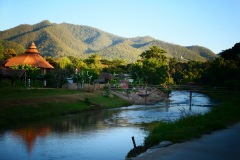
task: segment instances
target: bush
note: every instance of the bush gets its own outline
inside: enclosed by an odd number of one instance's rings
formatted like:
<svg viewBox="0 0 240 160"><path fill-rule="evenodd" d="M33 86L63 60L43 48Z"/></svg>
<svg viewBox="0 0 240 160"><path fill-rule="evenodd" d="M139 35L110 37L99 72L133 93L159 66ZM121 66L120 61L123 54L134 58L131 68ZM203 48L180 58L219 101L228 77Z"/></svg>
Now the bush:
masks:
<svg viewBox="0 0 240 160"><path fill-rule="evenodd" d="M103 90L103 95L106 97L110 97L110 93L111 95L110 90L110 86L106 85L103 87L104 92Z"/></svg>
<svg viewBox="0 0 240 160"><path fill-rule="evenodd" d="M89 98L85 98L84 101L85 104L90 105L90 102Z"/></svg>

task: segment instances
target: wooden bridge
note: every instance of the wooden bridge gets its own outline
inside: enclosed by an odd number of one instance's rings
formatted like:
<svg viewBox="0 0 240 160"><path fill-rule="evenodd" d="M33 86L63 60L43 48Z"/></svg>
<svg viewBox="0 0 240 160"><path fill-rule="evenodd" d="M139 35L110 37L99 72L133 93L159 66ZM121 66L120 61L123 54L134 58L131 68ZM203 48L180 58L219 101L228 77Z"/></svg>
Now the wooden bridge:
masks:
<svg viewBox="0 0 240 160"><path fill-rule="evenodd" d="M162 91L177 91L175 90L184 91L201 92L219 92L217 93L221 92L225 93L232 92L240 93L240 91L238 91L232 88L224 87L212 87L200 85L190 84L188 85L132 85L127 89L131 90L135 88L146 88L144 89L151 88L155 88Z"/></svg>
<svg viewBox="0 0 240 160"><path fill-rule="evenodd" d="M188 85L132 85L127 89L125 89L127 94L134 90L141 90L144 92L137 93L139 96L145 98L145 102L146 101L148 96L152 93L156 91L160 91L167 95L167 99L169 99L169 98L171 91L182 91L188 98L189 96L189 106L191 110L192 104L192 98L195 97L202 95L198 93L205 93L209 92L216 93L222 93L226 94L226 97L230 95L230 93L233 94L240 94L240 92L236 90L230 88L222 87L212 87L200 85L197 85L193 83L189 83Z"/></svg>

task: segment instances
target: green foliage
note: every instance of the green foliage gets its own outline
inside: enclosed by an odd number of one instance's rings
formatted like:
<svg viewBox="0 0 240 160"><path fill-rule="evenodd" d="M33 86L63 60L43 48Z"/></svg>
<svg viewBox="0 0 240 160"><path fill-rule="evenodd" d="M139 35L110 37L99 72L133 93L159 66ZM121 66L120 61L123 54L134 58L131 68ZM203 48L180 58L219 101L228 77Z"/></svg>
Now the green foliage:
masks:
<svg viewBox="0 0 240 160"><path fill-rule="evenodd" d="M10 48L11 49L7 49L3 51L3 55L5 60L8 59L12 58L12 57L16 56L16 54L15 50Z"/></svg>
<svg viewBox="0 0 240 160"><path fill-rule="evenodd" d="M0 88L8 87L12 86L11 82L7 80L1 80L0 83Z"/></svg>
<svg viewBox="0 0 240 160"><path fill-rule="evenodd" d="M70 56L67 57L70 59L70 60L72 64L73 69L78 69L80 71L82 69L87 69L88 67L86 63L82 60L76 57Z"/></svg>
<svg viewBox="0 0 240 160"><path fill-rule="evenodd" d="M173 79L174 83L177 84L186 84L189 82L197 82L199 83L203 73L206 67L206 63L208 62L203 62L189 61L188 63L184 63L178 62L174 59L170 59L169 64L170 70L170 74Z"/></svg>
<svg viewBox="0 0 240 160"><path fill-rule="evenodd" d="M87 59L84 60L84 62L89 66L87 67L93 71L96 71L96 74L98 74L102 71L103 67L101 61L101 56L97 54L96 55L92 55Z"/></svg>
<svg viewBox="0 0 240 160"><path fill-rule="evenodd" d="M0 42L0 60L3 60L4 58L4 53L3 55L4 48L2 44Z"/></svg>
<svg viewBox="0 0 240 160"><path fill-rule="evenodd" d="M53 57L49 56L45 56L44 59L49 63L55 67L57 67L57 62Z"/></svg>
<svg viewBox="0 0 240 160"><path fill-rule="evenodd" d="M127 64L126 60L122 59L123 60L119 59L115 59L111 61L106 59L102 59L101 62L104 68L103 68L102 72L115 73L113 72L118 73L130 73L130 69L132 65L133 64Z"/></svg>
<svg viewBox="0 0 240 160"><path fill-rule="evenodd" d="M5 60L15 56L19 54L24 52L25 51L24 47L16 43L4 40L0 40L0 60L6 59Z"/></svg>
<svg viewBox="0 0 240 160"><path fill-rule="evenodd" d="M75 72L73 76L74 81L76 82L78 86L82 88L84 83L88 83L89 84L93 82L93 80L94 80L98 78L98 75L95 70L89 69L83 69L85 68L79 70L75 70Z"/></svg>
<svg viewBox="0 0 240 160"><path fill-rule="evenodd" d="M55 68L53 71L46 76L47 78L47 85L48 83L49 87L53 87L58 88L62 87L62 85L66 83L66 79L70 76L70 72L68 70L59 68Z"/></svg>
<svg viewBox="0 0 240 160"><path fill-rule="evenodd" d="M57 60L58 66L62 69L71 69L72 68L72 64L71 60L67 57L62 57Z"/></svg>
<svg viewBox="0 0 240 160"><path fill-rule="evenodd" d="M84 103L88 105L90 105L91 104L89 98L84 98Z"/></svg>
<svg viewBox="0 0 240 160"><path fill-rule="evenodd" d="M135 79L139 79L139 77L143 78L148 84L153 84L157 85L170 82L169 81L169 68L167 62L167 57L163 54L167 52L163 50L156 46L153 46L148 50L140 55L142 58L142 60L137 62L133 68L132 73L133 71L133 76Z"/></svg>
<svg viewBox="0 0 240 160"><path fill-rule="evenodd" d="M220 56L226 60L232 60L239 68L240 66L240 43L236 43L232 48L225 50L220 53Z"/></svg>
<svg viewBox="0 0 240 160"><path fill-rule="evenodd" d="M240 77L240 68L231 60L225 60L222 58L218 58L214 61L208 62L206 66L207 66L202 75L202 77L201 79L203 83L209 85L219 87L229 87L233 89L240 89L240 83L239 85Z"/></svg>
<svg viewBox="0 0 240 160"><path fill-rule="evenodd" d="M166 58L167 57L163 54L167 53L166 51L162 49L157 46L153 46L149 48L151 49L149 50L147 50L140 55L140 57L142 57L144 59L153 58L158 59L162 59L164 62Z"/></svg>
<svg viewBox="0 0 240 160"><path fill-rule="evenodd" d="M14 69L21 69L26 70L27 76L27 78L33 79L37 79L38 76L40 72L39 73L40 68L34 67L30 66L32 65L27 64L23 65L21 64L19 65L15 65L9 68Z"/></svg>
<svg viewBox="0 0 240 160"><path fill-rule="evenodd" d="M103 95L106 97L110 97L111 91L110 93L111 90L109 85L105 85L103 89Z"/></svg>

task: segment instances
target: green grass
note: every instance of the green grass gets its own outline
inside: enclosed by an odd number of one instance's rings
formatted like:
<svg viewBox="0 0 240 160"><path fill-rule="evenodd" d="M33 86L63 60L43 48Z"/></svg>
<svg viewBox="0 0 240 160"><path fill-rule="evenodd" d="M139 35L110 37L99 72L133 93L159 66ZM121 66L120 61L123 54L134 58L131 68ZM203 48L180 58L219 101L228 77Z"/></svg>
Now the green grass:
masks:
<svg viewBox="0 0 240 160"><path fill-rule="evenodd" d="M2 126L16 125L28 122L35 121L52 117L56 117L56 116L68 114L81 112L81 111L90 109L90 107L82 102L77 102L68 104L67 102L65 103L57 103L53 104L51 103L47 103L31 105L26 105L14 107L10 107L7 109L1 109L0 117L0 127L2 123Z"/></svg>
<svg viewBox="0 0 240 160"><path fill-rule="evenodd" d="M201 137L201 135L205 134L210 133L216 130L222 129L232 124L240 121L240 111L239 94L234 94L226 96L226 94L214 94L209 96L222 101L221 104L215 107L209 112L203 115L194 115L182 118L180 120L173 122L158 122L152 123L147 125L151 133L145 138L144 146L146 149L155 145L159 144L159 142L166 140L176 143Z"/></svg>
<svg viewBox="0 0 240 160"><path fill-rule="evenodd" d="M85 92L81 90L59 89L44 89L32 88L28 89L25 87L16 87L12 86L12 87L5 88L1 88L0 91L0 100L5 100L12 99L10 100L17 99L32 97L44 97L58 95L78 94Z"/></svg>
<svg viewBox="0 0 240 160"><path fill-rule="evenodd" d="M101 107L106 108L113 108L125 106L130 105L130 103L129 102L122 99L114 95L113 97L107 97L95 95L96 96L94 96L90 98L89 97L90 102L95 103L93 104L97 104Z"/></svg>
<svg viewBox="0 0 240 160"><path fill-rule="evenodd" d="M30 122L34 121L38 121L44 119L51 118L63 115L74 114L85 111L92 110L118 107L123 106L129 105L130 103L115 96L111 97L104 97L101 91L97 91L93 93L86 92L82 90L53 89L35 89L17 88L12 87L8 88L0 88L0 99L2 102L13 103L8 106L0 106L0 130L6 128L10 128L19 125L23 125ZM76 100L71 98L71 101L65 100L58 103L58 100L54 101L35 101L39 96L44 100L44 97L48 98L52 96L55 98L64 95L71 95L76 97L77 96ZM23 100L28 101L33 101L35 103L14 105L14 101L18 100L19 101ZM60 97L59 100L63 99Z"/></svg>

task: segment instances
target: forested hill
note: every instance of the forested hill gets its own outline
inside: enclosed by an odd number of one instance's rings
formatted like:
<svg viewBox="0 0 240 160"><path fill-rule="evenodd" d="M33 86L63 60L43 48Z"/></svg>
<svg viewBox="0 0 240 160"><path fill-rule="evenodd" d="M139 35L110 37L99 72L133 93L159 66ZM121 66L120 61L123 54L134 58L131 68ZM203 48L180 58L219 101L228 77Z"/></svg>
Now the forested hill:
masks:
<svg viewBox="0 0 240 160"><path fill-rule="evenodd" d="M32 41L34 41L40 53L44 56L60 57L69 55L78 57L84 59L90 54L98 53L104 58L109 60L116 59L125 59L129 62L132 62L140 58L139 55L153 45L158 46L167 51L169 57L175 57L180 60L181 55L185 60L205 61L208 59L213 59L218 56L213 53L213 52L206 48L198 46L194 46L186 47L169 43L162 41L158 40L148 36L144 37L126 38L111 34L93 27L64 23L58 24L52 23L46 20L34 25L29 25L25 24L0 32L0 40L4 40L14 42L21 45L26 48L27 48Z"/></svg>
<svg viewBox="0 0 240 160"><path fill-rule="evenodd" d="M189 47L185 47L192 51L199 54L201 56L206 58L210 60L212 60L216 58L216 55L210 50L204 47L200 46L187 46Z"/></svg>

